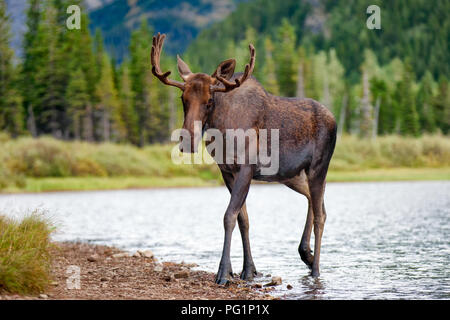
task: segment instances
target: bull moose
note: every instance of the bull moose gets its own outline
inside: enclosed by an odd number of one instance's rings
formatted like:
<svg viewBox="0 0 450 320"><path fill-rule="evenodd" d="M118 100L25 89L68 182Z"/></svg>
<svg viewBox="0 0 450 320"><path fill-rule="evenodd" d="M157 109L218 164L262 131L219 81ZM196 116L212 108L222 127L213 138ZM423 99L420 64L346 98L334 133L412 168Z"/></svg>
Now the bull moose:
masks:
<svg viewBox="0 0 450 320"><path fill-rule="evenodd" d="M325 182L330 160L334 151L336 140L336 122L331 112L323 105L312 99L307 99L280 97L268 93L256 79L251 76L255 65L255 48L250 44L250 60L243 73L234 73L236 63L235 59L229 59L220 63L212 75L201 73L192 73L187 64L177 55L177 67L183 82L169 79L170 71L163 72L160 67L160 57L166 35L158 33L153 39L151 54L152 73L164 84L182 89L182 101L184 109L184 118L183 129L188 130L194 138L194 122L200 121L203 131L210 128L216 129L224 134L227 129L279 130L279 166L276 173L268 175L261 174L261 165L246 163L218 163L225 184L232 196L224 216L225 235L222 255L215 281L219 284L226 284L232 277L232 268L230 258L230 249L232 233L237 219L242 239L244 255L243 269L240 278L244 280L252 280L257 273L251 253L249 238L249 222L245 203L252 179L256 180L281 183L303 195L308 199L308 210L306 222L298 250L302 261L310 268L312 277L318 277L321 242L326 216L324 201ZM193 138L188 141L181 141L179 149L183 152L196 152L199 141ZM314 255L310 247L311 232L314 225Z"/></svg>

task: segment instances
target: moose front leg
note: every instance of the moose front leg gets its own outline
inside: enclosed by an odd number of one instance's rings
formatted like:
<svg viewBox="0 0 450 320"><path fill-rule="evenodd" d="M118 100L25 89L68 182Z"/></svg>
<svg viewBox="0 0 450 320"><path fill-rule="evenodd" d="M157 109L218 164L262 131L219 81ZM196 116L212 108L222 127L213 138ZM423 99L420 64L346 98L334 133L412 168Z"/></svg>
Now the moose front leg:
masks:
<svg viewBox="0 0 450 320"><path fill-rule="evenodd" d="M224 225L225 233L223 250L218 272L215 281L218 284L225 284L232 278L232 270L230 258L230 252L232 233L236 224L237 217L246 199L250 185L253 173L251 166L242 166L236 175L233 187L231 193L231 198L224 216Z"/></svg>
<svg viewBox="0 0 450 320"><path fill-rule="evenodd" d="M257 274L257 272L252 257L250 244L249 237L249 224L247 211L245 201L240 211L237 218L242 240L244 258L243 264L243 268L240 277L243 280L251 281ZM234 184L234 178L233 174L223 171L221 171L225 183L231 195Z"/></svg>

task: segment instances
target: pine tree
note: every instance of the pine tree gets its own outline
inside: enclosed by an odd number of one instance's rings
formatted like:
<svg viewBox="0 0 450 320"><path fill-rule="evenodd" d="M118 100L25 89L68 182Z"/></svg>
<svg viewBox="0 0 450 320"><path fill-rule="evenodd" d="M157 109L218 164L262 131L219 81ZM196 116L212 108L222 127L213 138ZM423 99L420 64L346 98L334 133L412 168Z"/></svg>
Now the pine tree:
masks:
<svg viewBox="0 0 450 320"><path fill-rule="evenodd" d="M87 92L87 88L86 81L85 77L81 68L78 68L72 75L69 83L67 87L66 97L68 102L68 108L67 113L72 123L72 127L73 135L76 140L80 140L81 138L82 118L85 112L86 106L89 102L89 96Z"/></svg>
<svg viewBox="0 0 450 320"><path fill-rule="evenodd" d="M65 98L66 82L67 76L65 66L65 57L61 45L61 33L63 29L58 24L58 9L49 2L45 8L45 18L39 26L38 33L40 38L46 46L43 64L37 72L36 76L43 89L39 106L41 111L38 120L42 131L46 133L51 133L54 137L61 138L63 137L66 103Z"/></svg>
<svg viewBox="0 0 450 320"><path fill-rule="evenodd" d="M345 71L343 66L338 58L335 50L331 49L328 53L327 66L327 73L326 77L328 80L328 84L330 96L330 104L326 106L336 115L341 105L345 89L345 84L344 77Z"/></svg>
<svg viewBox="0 0 450 320"><path fill-rule="evenodd" d="M281 26L278 28L277 37L278 37L276 46L275 55L274 54L275 59L277 76L280 93L285 96L295 96L296 92L296 78L297 74L295 57L296 53L295 47L296 41L296 37L294 28L287 19L283 19Z"/></svg>
<svg viewBox="0 0 450 320"><path fill-rule="evenodd" d="M427 132L432 133L436 131L436 117L435 112L433 106L433 92L434 82L431 74L428 70L422 79L420 84L420 88L417 97L417 108L419 115L421 126L423 130Z"/></svg>
<svg viewBox="0 0 450 320"><path fill-rule="evenodd" d="M88 16L84 13L82 13L81 20L81 29L68 32L69 39L67 41L70 54L70 67L73 75L79 67L82 71L83 76L86 84L86 92L88 96L87 102L82 113L82 117L81 134L83 139L91 142L96 140L95 130L94 105L98 103L97 92L97 79L98 71L93 48L93 41L88 28L89 22Z"/></svg>
<svg viewBox="0 0 450 320"><path fill-rule="evenodd" d="M415 101L415 94L413 90L413 74L411 65L408 63L406 63L402 81L400 82L398 87L400 102L399 108L401 112L400 117L400 130L401 134L417 136L420 134L420 127L418 115L416 108Z"/></svg>
<svg viewBox="0 0 450 320"><path fill-rule="evenodd" d="M98 100L97 108L101 113L101 129L103 141L110 141L112 136L116 140L121 140L125 135L122 120L120 114L120 107L117 94L113 80L113 75L109 57L105 52L103 55L101 70L102 70L100 79L97 84L96 93Z"/></svg>
<svg viewBox="0 0 450 320"><path fill-rule="evenodd" d="M0 4L0 130L5 130L13 136L16 136L22 133L23 126L22 100L17 90L17 73L13 65L13 59L14 55L12 50L9 46L11 36L10 31L9 18L6 12L6 4L2 1Z"/></svg>
<svg viewBox="0 0 450 320"><path fill-rule="evenodd" d="M21 92L24 102L24 107L27 117L27 128L34 137L39 133L37 126L35 114L39 114L40 102L40 96L42 91L40 83L36 80L36 75L44 62L45 52L45 47L39 32L39 27L41 23L43 12L43 5L41 0L30 0L28 5L27 18L26 22L27 26L27 31L24 35L23 44L23 62L20 75L21 83L20 82Z"/></svg>
<svg viewBox="0 0 450 320"><path fill-rule="evenodd" d="M137 145L139 142L137 120L137 114L136 114L133 106L134 98L134 94L131 87L131 82L129 69L128 65L125 61L122 65L119 98L120 96L120 115L124 125L126 137L127 141Z"/></svg>
<svg viewBox="0 0 450 320"><path fill-rule="evenodd" d="M434 100L434 109L436 114L437 124L438 126L444 134L448 134L450 130L450 97L449 84L448 80L445 76L441 76L439 80L438 89L438 93Z"/></svg>
<svg viewBox="0 0 450 320"><path fill-rule="evenodd" d="M148 57L151 47L151 34L148 27L147 22L143 20L139 29L133 32L130 43L130 74L132 82L132 89L134 93L134 108L138 119L139 145L142 146L149 142L152 135L150 131L152 130L150 122L156 123L156 119L150 119L151 108L153 108L154 97L156 96L156 92L151 92L148 85L152 78L149 74L150 71Z"/></svg>
<svg viewBox="0 0 450 320"><path fill-rule="evenodd" d="M272 42L268 36L265 40L265 61L263 69L264 79L263 84L266 90L272 94L279 95L279 89L275 72L275 65L274 61L273 56L274 47Z"/></svg>
<svg viewBox="0 0 450 320"><path fill-rule="evenodd" d="M95 82L96 82L100 81L102 74L102 67L104 63L103 59L104 57L103 40L100 29L96 29L95 35L94 38L94 44L93 48L95 57Z"/></svg>

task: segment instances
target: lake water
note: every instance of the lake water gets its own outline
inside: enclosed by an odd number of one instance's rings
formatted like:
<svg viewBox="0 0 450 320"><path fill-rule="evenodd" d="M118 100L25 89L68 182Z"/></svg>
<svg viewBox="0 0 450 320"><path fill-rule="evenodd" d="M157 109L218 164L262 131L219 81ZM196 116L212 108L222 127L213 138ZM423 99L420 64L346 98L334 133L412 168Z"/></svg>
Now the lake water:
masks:
<svg viewBox="0 0 450 320"><path fill-rule="evenodd" d="M301 262L297 249L306 218L307 204L306 198L282 185L252 185L247 201L250 223L250 238L255 264L259 272L283 277L283 284L273 293L289 299L450 299L450 181L438 182L328 183L325 196L328 215L322 240L321 263L321 277L315 280L310 277L308 268ZM197 188L87 192L69 192L11 195L0 195L0 212L15 216L20 216L37 208L45 210L59 225L59 230L54 239L113 245L133 252L138 249L150 248L161 261L196 262L199 269L216 272L221 254L223 238L223 216L229 200L229 194L225 187L212 188ZM242 248L238 227L233 232L232 253L233 272L239 273L242 267ZM260 278L257 282L266 283L270 278ZM293 290L286 290L286 284L292 284Z"/></svg>

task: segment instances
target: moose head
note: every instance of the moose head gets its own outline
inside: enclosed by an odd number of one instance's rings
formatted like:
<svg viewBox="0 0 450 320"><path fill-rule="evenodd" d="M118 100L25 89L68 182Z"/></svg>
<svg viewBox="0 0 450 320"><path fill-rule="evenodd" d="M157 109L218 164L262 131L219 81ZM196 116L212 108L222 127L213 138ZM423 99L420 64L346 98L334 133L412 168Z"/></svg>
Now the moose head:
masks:
<svg viewBox="0 0 450 320"><path fill-rule="evenodd" d="M184 110L184 119L183 128L189 131L191 137L191 141L183 141L180 145L180 151L185 151L196 152L201 136L195 142L194 127L194 121L201 121L203 133L209 113L214 105L214 93L219 92L225 93L231 91L239 86L250 77L253 71L255 62L255 47L251 44L249 45L250 53L250 62L246 65L243 74L233 80L235 82L230 81L234 74L236 63L236 59L228 59L220 63L212 75L201 73L193 73L185 62L177 55L177 65L179 73L184 82L176 81L168 78L172 71L162 72L160 65L160 56L166 35L158 33L153 39L151 54L152 73L163 83L167 85L179 88L183 92L181 97Z"/></svg>

